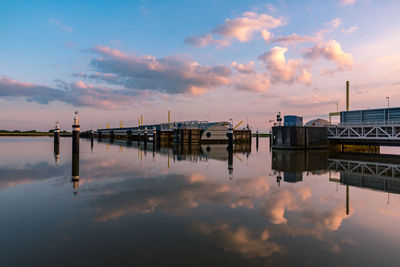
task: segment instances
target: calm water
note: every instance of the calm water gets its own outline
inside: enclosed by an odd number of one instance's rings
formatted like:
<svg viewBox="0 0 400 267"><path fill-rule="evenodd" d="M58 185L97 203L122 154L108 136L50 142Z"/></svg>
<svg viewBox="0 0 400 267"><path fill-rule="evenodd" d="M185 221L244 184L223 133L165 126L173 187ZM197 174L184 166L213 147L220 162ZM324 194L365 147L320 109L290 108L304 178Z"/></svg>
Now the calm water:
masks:
<svg viewBox="0 0 400 267"><path fill-rule="evenodd" d="M285 266L293 265L324 266L362 265L399 266L400 255L400 158L350 155L332 155L318 150L310 153L281 151L269 152L268 139L260 139L258 150L254 139L251 147L237 147L232 156L233 164L229 166L229 155L224 146L162 148L154 152L152 146L139 149L135 143L129 147L124 143L95 142L92 149L89 140L81 139L81 153L72 171L71 138L61 139L59 160L55 158L52 138L11 138L1 137L0 142L0 266L26 265L49 266L127 265L142 266ZM79 173L79 181L71 182L72 172Z"/></svg>

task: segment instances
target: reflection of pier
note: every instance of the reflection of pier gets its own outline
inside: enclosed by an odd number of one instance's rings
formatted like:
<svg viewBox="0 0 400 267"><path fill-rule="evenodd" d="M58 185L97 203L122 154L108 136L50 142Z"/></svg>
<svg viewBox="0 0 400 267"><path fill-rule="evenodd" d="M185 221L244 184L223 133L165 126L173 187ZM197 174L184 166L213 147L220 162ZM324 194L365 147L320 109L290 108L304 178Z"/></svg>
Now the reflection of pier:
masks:
<svg viewBox="0 0 400 267"><path fill-rule="evenodd" d="M376 156L369 155L365 156L361 155L338 154L337 156L328 160L329 161L328 168L332 171L340 172L340 179L329 178L330 180L342 183L347 185L372 189L392 193L400 194L400 157L392 156L386 156L382 155Z"/></svg>
<svg viewBox="0 0 400 267"><path fill-rule="evenodd" d="M227 161L229 158L229 151L226 144L186 144L162 143L157 146L153 143L144 143L130 142L126 140L114 140L111 142L108 140L98 140L98 142L103 142L112 145L129 148L137 149L146 153L155 153L162 156L169 156L178 161L206 161L210 159L214 160ZM251 143L242 143L233 145L233 154L237 155L237 156L241 154L247 156L251 153Z"/></svg>
<svg viewBox="0 0 400 267"><path fill-rule="evenodd" d="M106 142L107 146L112 145L118 145L122 151L122 147L131 148L136 148L138 151L138 155L142 159L144 153L146 158L147 153L152 153L153 158L157 154L168 158L168 169L170 166L170 159L178 161L182 161L199 162L197 161L207 162L209 159L228 162L228 169L229 179L233 180L233 156L235 156L238 160L243 161L239 154L245 155L247 158L251 152L251 143L237 143L233 145L233 148L229 149L229 145L225 144L203 144L161 143L157 144L156 142L146 143L132 142L128 140L112 140L106 141L98 140L98 142Z"/></svg>

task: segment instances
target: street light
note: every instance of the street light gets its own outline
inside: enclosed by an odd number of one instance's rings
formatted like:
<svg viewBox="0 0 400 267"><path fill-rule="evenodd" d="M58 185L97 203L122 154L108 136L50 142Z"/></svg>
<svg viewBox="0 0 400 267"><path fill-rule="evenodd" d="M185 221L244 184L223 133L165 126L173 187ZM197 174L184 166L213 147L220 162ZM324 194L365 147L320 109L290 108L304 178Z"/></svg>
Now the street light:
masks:
<svg viewBox="0 0 400 267"><path fill-rule="evenodd" d="M389 109L389 99L391 98L387 97L386 96L387 101L387 105Z"/></svg>

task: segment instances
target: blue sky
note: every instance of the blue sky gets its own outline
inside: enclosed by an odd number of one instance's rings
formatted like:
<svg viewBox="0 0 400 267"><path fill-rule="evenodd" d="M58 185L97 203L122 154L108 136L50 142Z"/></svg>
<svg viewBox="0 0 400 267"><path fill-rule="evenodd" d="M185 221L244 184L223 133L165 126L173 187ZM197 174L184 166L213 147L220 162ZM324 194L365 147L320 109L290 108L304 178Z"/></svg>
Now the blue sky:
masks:
<svg viewBox="0 0 400 267"><path fill-rule="evenodd" d="M379 107L376 97L383 94L390 95L393 103L400 99L397 94L399 81L395 78L400 72L399 60L400 20L398 13L400 4L396 1L356 0L330 0L326 1L67 1L1 1L0 6L0 78L0 111L5 117L0 119L1 128L49 128L56 119L69 126L73 111L78 108L87 121L82 124L87 127L112 121L117 125L120 119L133 124L142 113L152 121L163 121L167 110L171 110L177 119L199 119L226 120L232 117L238 120L245 118L256 128L267 129L267 121L279 110L286 114L295 113L309 118L323 116L336 107L336 101L343 106L343 85L348 78L354 86L353 108ZM199 37L204 45L194 45L186 40ZM161 69L154 73L150 66L154 60ZM280 44L279 38L294 37L301 42L291 39ZM263 37L263 29L272 34L268 40ZM104 79L104 75L112 76L112 81ZM103 75L92 78L95 73Z"/></svg>

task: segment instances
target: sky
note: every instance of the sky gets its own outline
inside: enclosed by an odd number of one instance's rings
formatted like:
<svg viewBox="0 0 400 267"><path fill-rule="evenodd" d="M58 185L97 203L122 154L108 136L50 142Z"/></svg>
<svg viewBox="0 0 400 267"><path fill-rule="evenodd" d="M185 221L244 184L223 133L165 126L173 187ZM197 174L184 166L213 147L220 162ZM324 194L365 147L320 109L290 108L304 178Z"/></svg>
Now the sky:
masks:
<svg viewBox="0 0 400 267"><path fill-rule="evenodd" d="M167 122L169 109L173 121L192 120L226 121L232 118L235 124L242 120L255 130L268 131L278 111L285 115L303 116L305 122L317 118L328 118L328 112L345 109L345 82L350 81L350 109L385 108L389 96L391 107L400 106L400 18L400 2L395 0L249 1L220 0L216 1L195 0L185 1L0 1L0 129L47 130L53 128L56 121L60 122L62 129L71 130L74 112L79 110L82 129L111 126L118 127L121 120L128 126L137 126L138 116L143 115L145 124Z"/></svg>

